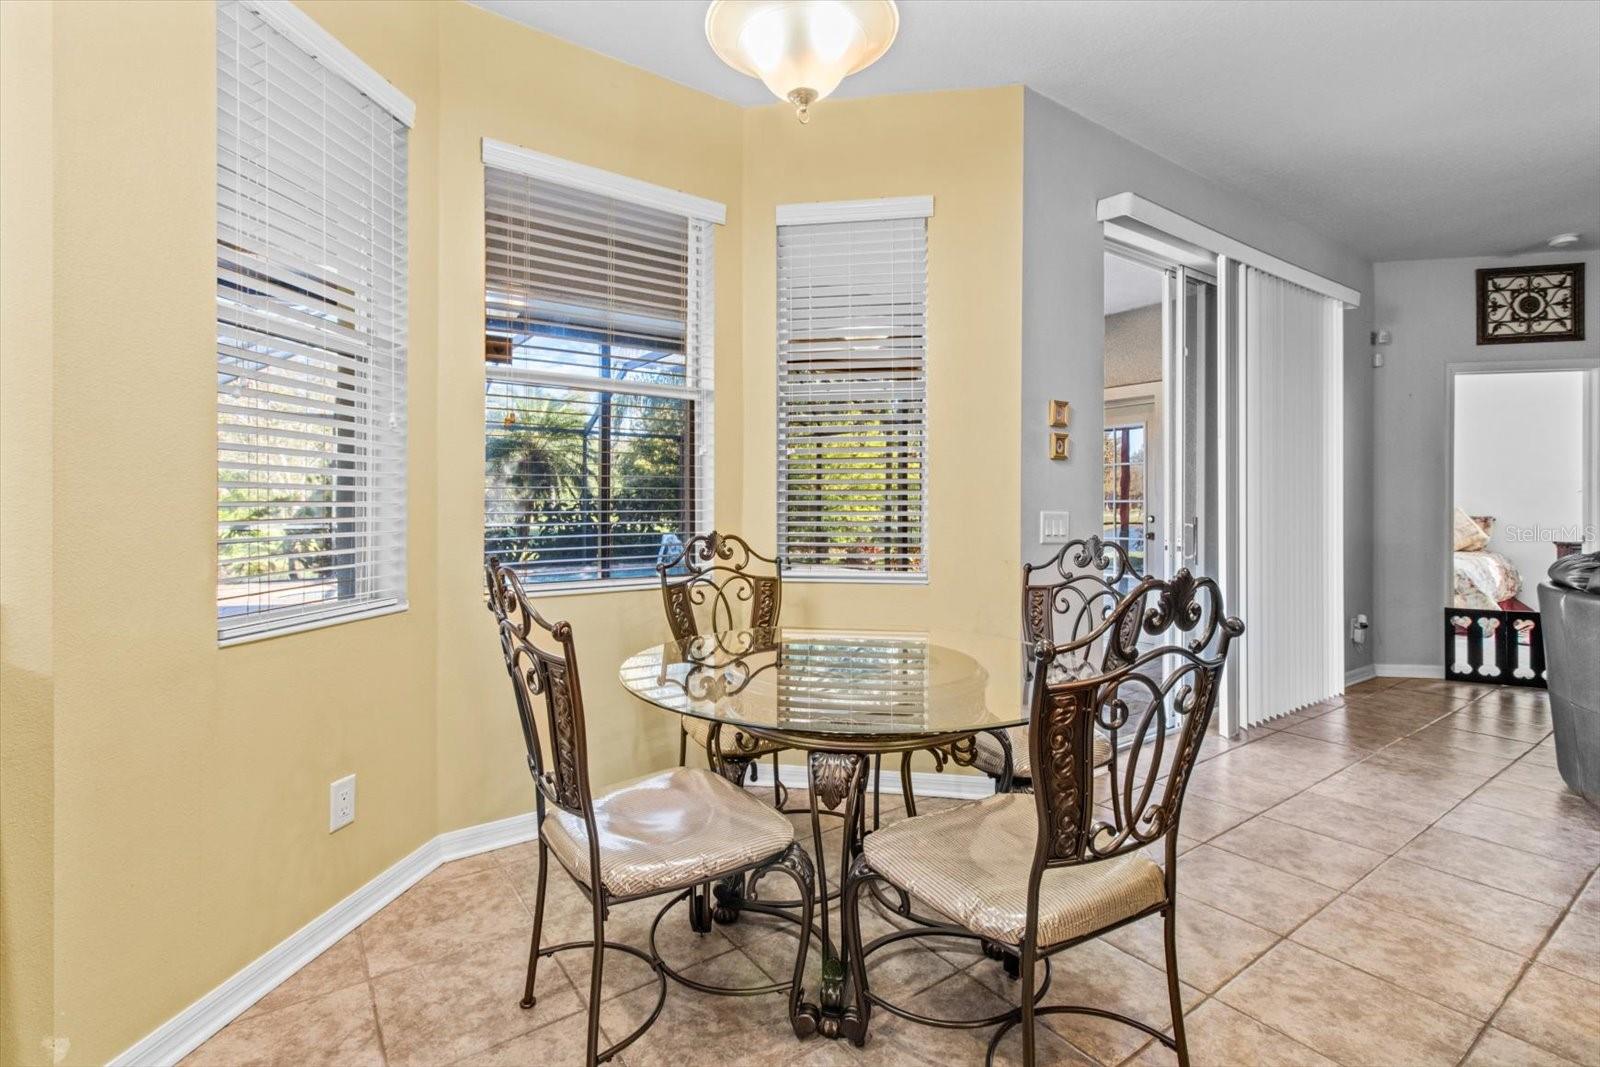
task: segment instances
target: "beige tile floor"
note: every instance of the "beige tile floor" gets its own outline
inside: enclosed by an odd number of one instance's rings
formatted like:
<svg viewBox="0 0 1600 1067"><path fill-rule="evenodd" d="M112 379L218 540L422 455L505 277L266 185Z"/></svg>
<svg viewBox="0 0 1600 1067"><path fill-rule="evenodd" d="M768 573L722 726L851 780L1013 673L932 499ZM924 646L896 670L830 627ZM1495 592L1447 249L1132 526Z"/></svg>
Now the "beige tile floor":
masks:
<svg viewBox="0 0 1600 1067"><path fill-rule="evenodd" d="M1203 1065L1600 1065L1600 814L1565 789L1557 773L1543 694L1386 678L1354 687L1345 699L1280 720L1236 742L1208 742L1183 813L1178 940L1192 1062ZM195 1051L188 1064L570 1064L581 1060L588 967L580 955L542 966L537 1009L518 1009L531 917L535 846L522 845L442 866ZM791 1037L781 997L712 998L673 986L662 1019L620 1058L630 1065L981 1064L987 1033L926 1029L877 1012L866 1048ZM1158 919L1121 929L1057 957L1050 1001L1099 1004L1168 1025ZM1017 995L996 964L958 945L909 946L874 958L873 984L934 1014L987 1014ZM760 983L792 962L793 936L773 923L750 918L700 937L670 916L661 929L663 956L703 982ZM1054 1016L1040 1030L1042 1063L1165 1065L1175 1057L1133 1030L1086 1017ZM621 956L608 962L601 1026L611 1038L625 1034L654 1001L646 967ZM586 937L588 906L558 870L552 872L547 937ZM606 936L642 945L655 903L616 908ZM1019 1061L1015 1032L1001 1045L1002 1061ZM886 929L884 916L873 915L868 931Z"/></svg>

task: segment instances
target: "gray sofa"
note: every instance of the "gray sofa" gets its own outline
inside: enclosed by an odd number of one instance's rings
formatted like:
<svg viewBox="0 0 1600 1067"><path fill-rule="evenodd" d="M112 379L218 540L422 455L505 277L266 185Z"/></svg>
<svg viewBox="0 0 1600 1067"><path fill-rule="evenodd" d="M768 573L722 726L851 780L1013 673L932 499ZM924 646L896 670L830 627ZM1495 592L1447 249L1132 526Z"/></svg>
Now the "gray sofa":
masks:
<svg viewBox="0 0 1600 1067"><path fill-rule="evenodd" d="M1594 804L1600 805L1600 552L1569 556L1551 566L1548 582L1539 584L1539 598L1545 647L1549 694L1558 768L1566 784Z"/></svg>

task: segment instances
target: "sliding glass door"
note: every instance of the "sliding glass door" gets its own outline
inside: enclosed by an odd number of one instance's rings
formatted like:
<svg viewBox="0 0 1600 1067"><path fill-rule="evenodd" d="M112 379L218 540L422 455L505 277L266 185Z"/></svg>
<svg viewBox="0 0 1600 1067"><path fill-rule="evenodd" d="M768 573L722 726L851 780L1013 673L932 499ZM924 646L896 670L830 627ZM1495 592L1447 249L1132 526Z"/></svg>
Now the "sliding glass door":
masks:
<svg viewBox="0 0 1600 1067"><path fill-rule="evenodd" d="M1212 384L1211 354L1214 334L1215 287L1209 278L1181 266L1166 270L1163 312L1163 409L1165 413L1165 481L1161 523L1162 567L1152 569L1170 576L1182 566L1203 573L1212 562L1208 533L1208 500L1215 496L1208 476L1215 460L1214 426L1209 401Z"/></svg>

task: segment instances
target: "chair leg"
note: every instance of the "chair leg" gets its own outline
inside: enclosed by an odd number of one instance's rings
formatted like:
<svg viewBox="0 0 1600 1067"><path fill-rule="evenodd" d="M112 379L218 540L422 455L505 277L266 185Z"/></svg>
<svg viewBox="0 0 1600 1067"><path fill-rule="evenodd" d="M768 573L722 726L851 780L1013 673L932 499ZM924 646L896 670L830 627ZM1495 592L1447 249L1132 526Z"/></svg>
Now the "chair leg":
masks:
<svg viewBox="0 0 1600 1067"><path fill-rule="evenodd" d="M809 952L815 904L815 870L809 855L797 841L791 845L778 865L795 880L799 894L800 906L799 943L789 993L789 1010L791 1025L797 1037L804 1039L816 1031L818 1014L815 1008L805 1004L803 1000L805 971Z"/></svg>
<svg viewBox="0 0 1600 1067"><path fill-rule="evenodd" d="M1188 1067L1189 1061L1186 1042L1185 1023L1178 978L1175 936L1175 907L1170 901L1163 913L1166 971L1175 1046L1180 1067Z"/></svg>
<svg viewBox="0 0 1600 1067"><path fill-rule="evenodd" d="M902 791L907 817L913 817L917 814L914 793L912 785L912 752L908 751L902 754L901 763L901 779Z"/></svg>
<svg viewBox="0 0 1600 1067"><path fill-rule="evenodd" d="M851 987L854 1001L855 1030L846 1034L856 1047L863 1047L866 1041L872 1003L867 999L867 972L861 952L862 940L860 925L860 894L862 887L876 875L867 864L864 856L858 856L843 879L840 902L840 919L843 951L849 962Z"/></svg>
<svg viewBox="0 0 1600 1067"><path fill-rule="evenodd" d="M1037 950L1032 938L1027 938L1024 943L1021 958L1021 985L1020 996L1021 1017L1020 1026L1022 1033L1024 1067L1035 1067L1036 1058L1035 1009L1035 976L1037 957Z"/></svg>
<svg viewBox="0 0 1600 1067"><path fill-rule="evenodd" d="M532 1009L536 1003L535 989L539 951L541 944L542 921L545 902L547 875L547 847L542 837L539 842L536 896L533 928L524 997L519 1004L524 1009Z"/></svg>
<svg viewBox="0 0 1600 1067"><path fill-rule="evenodd" d="M873 807L873 830L879 829L881 823L881 796L882 752L874 754Z"/></svg>
<svg viewBox="0 0 1600 1067"><path fill-rule="evenodd" d="M586 1054L585 1063L588 1067L596 1067L598 1060L604 953L604 905L601 894L596 892L593 899L593 954L587 1024Z"/></svg>

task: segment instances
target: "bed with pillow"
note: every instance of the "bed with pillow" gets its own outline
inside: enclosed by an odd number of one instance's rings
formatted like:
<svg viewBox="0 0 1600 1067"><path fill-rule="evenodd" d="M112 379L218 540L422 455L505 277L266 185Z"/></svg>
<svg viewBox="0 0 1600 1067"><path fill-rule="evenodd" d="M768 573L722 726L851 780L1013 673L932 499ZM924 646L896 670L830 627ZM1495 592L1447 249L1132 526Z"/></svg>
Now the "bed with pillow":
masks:
<svg viewBox="0 0 1600 1067"><path fill-rule="evenodd" d="M1495 521L1494 516L1469 516L1457 506L1453 518L1453 574L1452 607L1488 610L1533 610L1519 599L1523 581L1516 567L1505 555L1488 550Z"/></svg>

